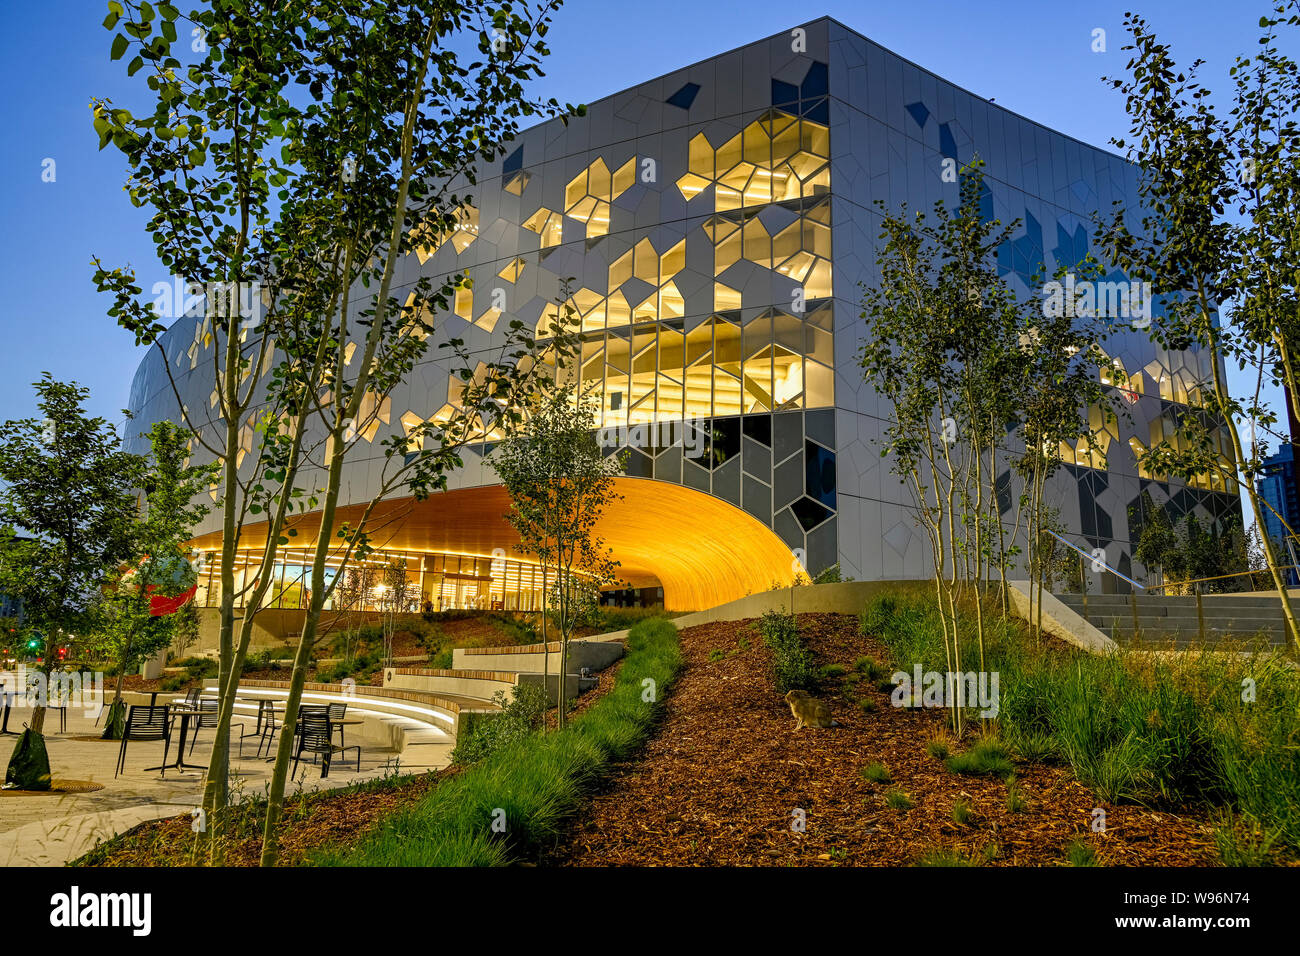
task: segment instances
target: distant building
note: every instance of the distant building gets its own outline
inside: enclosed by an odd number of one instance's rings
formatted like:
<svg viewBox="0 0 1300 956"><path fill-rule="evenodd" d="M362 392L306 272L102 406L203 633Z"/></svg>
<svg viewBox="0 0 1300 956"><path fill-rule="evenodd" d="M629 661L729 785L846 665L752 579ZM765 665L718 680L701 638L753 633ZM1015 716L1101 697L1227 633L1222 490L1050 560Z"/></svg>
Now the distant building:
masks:
<svg viewBox="0 0 1300 956"><path fill-rule="evenodd" d="M1284 555L1288 563L1296 563L1291 559L1294 551L1285 545L1300 545L1300 542L1287 541L1290 536L1282 521L1292 529L1300 528L1300 498L1297 494L1296 467L1293 443L1284 443L1278 453L1264 460L1261 470L1261 476L1257 481L1257 492L1268 505L1264 510L1264 530L1272 541L1284 543ZM1300 583L1296 570L1288 572L1288 581L1293 584Z"/></svg>

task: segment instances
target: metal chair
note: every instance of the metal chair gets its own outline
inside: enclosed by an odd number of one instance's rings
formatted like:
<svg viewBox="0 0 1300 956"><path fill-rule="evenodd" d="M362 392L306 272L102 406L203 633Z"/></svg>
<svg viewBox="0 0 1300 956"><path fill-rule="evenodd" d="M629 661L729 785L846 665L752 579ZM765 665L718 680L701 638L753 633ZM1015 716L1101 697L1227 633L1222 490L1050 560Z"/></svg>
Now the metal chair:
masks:
<svg viewBox="0 0 1300 956"><path fill-rule="evenodd" d="M332 754L337 752L356 751L357 769L359 773L361 750L360 746L345 748L333 744L331 724L327 713L310 712L300 713L298 724L301 729L296 750L293 771L296 774L301 755L305 752L322 757L322 779L328 776Z"/></svg>
<svg viewBox="0 0 1300 956"><path fill-rule="evenodd" d="M214 698L198 700L195 709L200 712L192 718L195 723L190 748L192 754L201 729L207 727L215 728L219 722L219 701ZM231 734L237 728L243 737L243 724L231 722L230 729Z"/></svg>
<svg viewBox="0 0 1300 956"><path fill-rule="evenodd" d="M193 688L186 693L184 702L187 707L198 709L201 692L201 688Z"/></svg>
<svg viewBox="0 0 1300 956"><path fill-rule="evenodd" d="M125 759L128 743L132 740L161 740L165 743L161 770L164 777L170 743L171 723L168 705L130 705L115 772L115 779L125 768Z"/></svg>
<svg viewBox="0 0 1300 956"><path fill-rule="evenodd" d="M345 745L344 730L344 726L339 722L345 719L348 704L342 702L332 703L327 705L327 713L331 723L331 729L339 734L339 745Z"/></svg>

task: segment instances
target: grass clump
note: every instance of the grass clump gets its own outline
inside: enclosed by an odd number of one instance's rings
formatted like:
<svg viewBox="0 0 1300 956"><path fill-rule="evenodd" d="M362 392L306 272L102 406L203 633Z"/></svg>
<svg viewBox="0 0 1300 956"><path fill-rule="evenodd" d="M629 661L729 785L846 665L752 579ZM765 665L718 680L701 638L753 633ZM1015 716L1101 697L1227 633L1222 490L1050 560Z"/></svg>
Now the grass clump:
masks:
<svg viewBox="0 0 1300 956"><path fill-rule="evenodd" d="M1007 787L1006 808L1008 812L1016 813L1023 812L1027 807L1027 802L1024 797L1023 792L1018 783L1013 777L1007 778Z"/></svg>
<svg viewBox="0 0 1300 956"><path fill-rule="evenodd" d="M827 679L844 676L848 671L847 667L840 664L833 663L822 666L817 672L819 679Z"/></svg>
<svg viewBox="0 0 1300 956"><path fill-rule="evenodd" d="M945 762L948 769L956 773L970 775L991 775L1008 778L1015 770L1004 745L996 739L986 737L979 740L966 752L948 757Z"/></svg>
<svg viewBox="0 0 1300 956"><path fill-rule="evenodd" d="M950 756L951 752L951 741L945 736L936 736L929 739L926 744L926 750L929 755L935 759L944 760Z"/></svg>
<svg viewBox="0 0 1300 956"><path fill-rule="evenodd" d="M311 862L321 865L403 866L502 866L557 839L566 818L575 811L583 795L610 771L611 765L630 756L648 738L661 702L682 666L676 628L665 619L648 619L634 625L628 636L626 657L612 689L561 731L544 734L533 732L500 742L491 752L433 789L419 804L390 816L351 846L332 848L315 854Z"/></svg>
<svg viewBox="0 0 1300 956"><path fill-rule="evenodd" d="M883 784L890 783L892 779L889 771L880 761L874 761L862 768L861 773L864 780L872 783Z"/></svg>
<svg viewBox="0 0 1300 956"><path fill-rule="evenodd" d="M1276 830L1265 830L1249 820L1226 811L1221 815L1214 832L1215 844L1223 865L1231 867L1254 867L1272 865L1274 847L1280 835Z"/></svg>
<svg viewBox="0 0 1300 956"><path fill-rule="evenodd" d="M1067 845L1065 857L1068 864L1075 867L1093 867L1098 866L1095 849L1082 837L1076 837Z"/></svg>
<svg viewBox="0 0 1300 956"><path fill-rule="evenodd" d="M974 822L976 818L976 814L973 807L967 799L959 798L954 804L952 809L951 816L954 823L965 826Z"/></svg>
<svg viewBox="0 0 1300 956"><path fill-rule="evenodd" d="M896 788L886 792L886 803L889 808L902 811L908 810L913 807L913 803L909 795L901 789Z"/></svg>
<svg viewBox="0 0 1300 956"><path fill-rule="evenodd" d="M915 865L919 867L968 867L977 865L971 858L953 849L937 848L923 852L918 858Z"/></svg>
<svg viewBox="0 0 1300 956"><path fill-rule="evenodd" d="M854 670L868 680L878 682L889 675L887 670L871 656L859 656L854 663Z"/></svg>

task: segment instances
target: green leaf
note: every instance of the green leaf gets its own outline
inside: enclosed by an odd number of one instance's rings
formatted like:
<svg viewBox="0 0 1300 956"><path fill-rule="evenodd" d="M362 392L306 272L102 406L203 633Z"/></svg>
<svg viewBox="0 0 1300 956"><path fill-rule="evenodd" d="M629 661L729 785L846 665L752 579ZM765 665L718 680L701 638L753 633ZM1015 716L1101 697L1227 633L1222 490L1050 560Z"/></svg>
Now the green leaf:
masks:
<svg viewBox="0 0 1300 956"><path fill-rule="evenodd" d="M128 76L133 76L143 65L143 61L142 57L137 55L133 59L128 66L127 71Z"/></svg>
<svg viewBox="0 0 1300 956"><path fill-rule="evenodd" d="M129 42L125 36L121 34L117 34L113 41L111 51L111 60L119 60L127 50Z"/></svg>

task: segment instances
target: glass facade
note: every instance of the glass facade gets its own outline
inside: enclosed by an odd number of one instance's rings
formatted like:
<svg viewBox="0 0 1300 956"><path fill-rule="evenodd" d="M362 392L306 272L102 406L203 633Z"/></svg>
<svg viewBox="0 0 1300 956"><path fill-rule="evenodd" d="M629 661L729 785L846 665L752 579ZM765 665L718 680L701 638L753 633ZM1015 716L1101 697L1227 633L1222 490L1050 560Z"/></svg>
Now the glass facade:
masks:
<svg viewBox="0 0 1300 956"><path fill-rule="evenodd" d="M498 610L536 610L541 606L542 576L540 566L502 556L385 551L375 551L365 558L350 561L345 578L324 605L326 610L382 611L394 607L384 577L396 565L403 565L407 582L406 596L395 609L402 612L459 609ZM304 609L310 600L311 551L281 551L264 608ZM200 574L195 600L199 607L218 607L222 598L218 554L210 554L204 572ZM237 558L235 573L236 607L244 607L245 594L255 583L252 577L259 563L260 551ZM338 560L327 562L326 579L332 583L338 573Z"/></svg>

